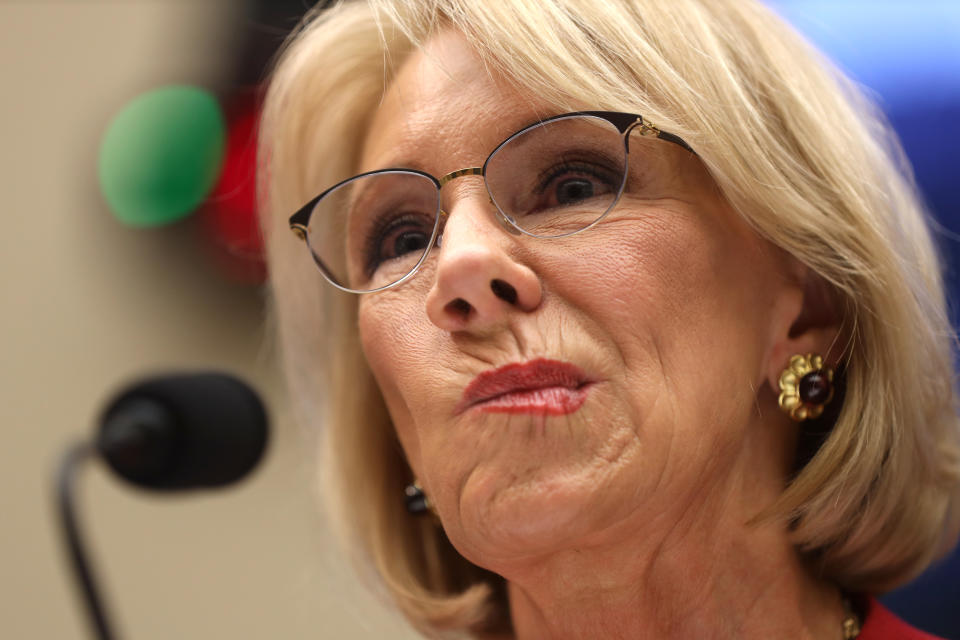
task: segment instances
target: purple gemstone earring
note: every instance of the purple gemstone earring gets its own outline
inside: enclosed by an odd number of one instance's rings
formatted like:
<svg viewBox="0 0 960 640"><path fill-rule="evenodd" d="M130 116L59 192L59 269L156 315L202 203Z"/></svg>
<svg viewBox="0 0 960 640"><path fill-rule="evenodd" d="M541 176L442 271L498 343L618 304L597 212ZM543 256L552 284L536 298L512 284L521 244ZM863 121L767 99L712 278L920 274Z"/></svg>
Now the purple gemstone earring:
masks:
<svg viewBox="0 0 960 640"><path fill-rule="evenodd" d="M825 405L832 399L834 391L833 379L834 371L824 366L822 356L815 354L795 355L791 358L787 367L782 373L779 380L780 394L778 400L780 408L796 421L818 418L822 413Z"/></svg>

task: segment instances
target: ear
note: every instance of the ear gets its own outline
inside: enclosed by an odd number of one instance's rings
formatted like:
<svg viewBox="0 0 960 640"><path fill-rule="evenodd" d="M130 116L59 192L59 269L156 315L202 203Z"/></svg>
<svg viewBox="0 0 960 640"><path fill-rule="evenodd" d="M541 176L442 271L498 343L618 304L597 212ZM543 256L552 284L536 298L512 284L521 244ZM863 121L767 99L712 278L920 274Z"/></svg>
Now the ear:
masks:
<svg viewBox="0 0 960 640"><path fill-rule="evenodd" d="M767 381L775 395L780 393L779 377L793 355L810 353L822 355L826 366L835 369L840 361L842 355L840 303L832 288L827 282L793 258L789 258L790 263L786 279L777 295L771 318L771 331L766 364Z"/></svg>

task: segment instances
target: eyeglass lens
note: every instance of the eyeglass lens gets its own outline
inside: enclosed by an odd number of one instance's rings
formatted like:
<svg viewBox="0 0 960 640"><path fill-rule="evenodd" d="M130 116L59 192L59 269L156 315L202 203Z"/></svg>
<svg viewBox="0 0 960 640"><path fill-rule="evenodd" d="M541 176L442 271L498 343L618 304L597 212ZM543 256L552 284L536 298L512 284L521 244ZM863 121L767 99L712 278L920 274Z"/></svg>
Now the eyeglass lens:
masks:
<svg viewBox="0 0 960 640"><path fill-rule="evenodd" d="M626 178L626 151L622 134L610 123L598 117L579 115L547 121L517 133L496 149L484 166L486 184L491 200L511 224L531 235L546 238L571 235L595 223L611 209L619 197ZM417 268L434 242L440 227L440 193L435 182L425 175L401 170L391 170L353 178L330 192L315 205L308 226L308 243L320 268L338 285L356 291L370 291L394 284Z"/></svg>

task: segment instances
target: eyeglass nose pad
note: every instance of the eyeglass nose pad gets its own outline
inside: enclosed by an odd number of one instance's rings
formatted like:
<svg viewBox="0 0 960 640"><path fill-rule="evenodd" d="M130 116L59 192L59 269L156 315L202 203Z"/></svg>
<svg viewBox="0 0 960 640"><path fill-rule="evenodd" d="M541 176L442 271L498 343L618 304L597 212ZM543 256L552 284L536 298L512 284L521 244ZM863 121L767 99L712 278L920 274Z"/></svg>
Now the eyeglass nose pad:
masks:
<svg viewBox="0 0 960 640"><path fill-rule="evenodd" d="M488 198L490 203L495 209L497 214L496 217L502 227L512 235L521 235L521 231L513 224L507 216L494 202L492 198Z"/></svg>
<svg viewBox="0 0 960 640"><path fill-rule="evenodd" d="M439 211L440 217L440 221L433 247L438 249L441 248L443 235L445 230L445 222L449 217L449 213L445 210L442 207Z"/></svg>

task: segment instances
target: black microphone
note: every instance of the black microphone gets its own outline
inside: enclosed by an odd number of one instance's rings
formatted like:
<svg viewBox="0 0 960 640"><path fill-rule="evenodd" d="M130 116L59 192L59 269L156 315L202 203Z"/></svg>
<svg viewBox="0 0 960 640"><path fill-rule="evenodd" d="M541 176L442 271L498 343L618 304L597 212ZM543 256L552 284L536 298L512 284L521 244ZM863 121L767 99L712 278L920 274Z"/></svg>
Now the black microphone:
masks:
<svg viewBox="0 0 960 640"><path fill-rule="evenodd" d="M106 407L95 442L82 441L68 448L57 470L56 499L66 547L95 636L103 640L115 640L85 552L73 504L74 472L84 459L99 454L118 475L138 487L160 491L220 487L239 480L252 470L263 456L268 441L267 414L259 396L247 385L235 377L219 373L171 375L144 381L125 389Z"/></svg>
<svg viewBox="0 0 960 640"><path fill-rule="evenodd" d="M218 373L203 373L171 376L149 380L130 387L113 400L104 412L96 443L97 450L119 476L140 487L155 490L175 490L226 485L240 479L256 466L263 455L267 442L267 416L261 400L251 388L235 377Z"/></svg>

